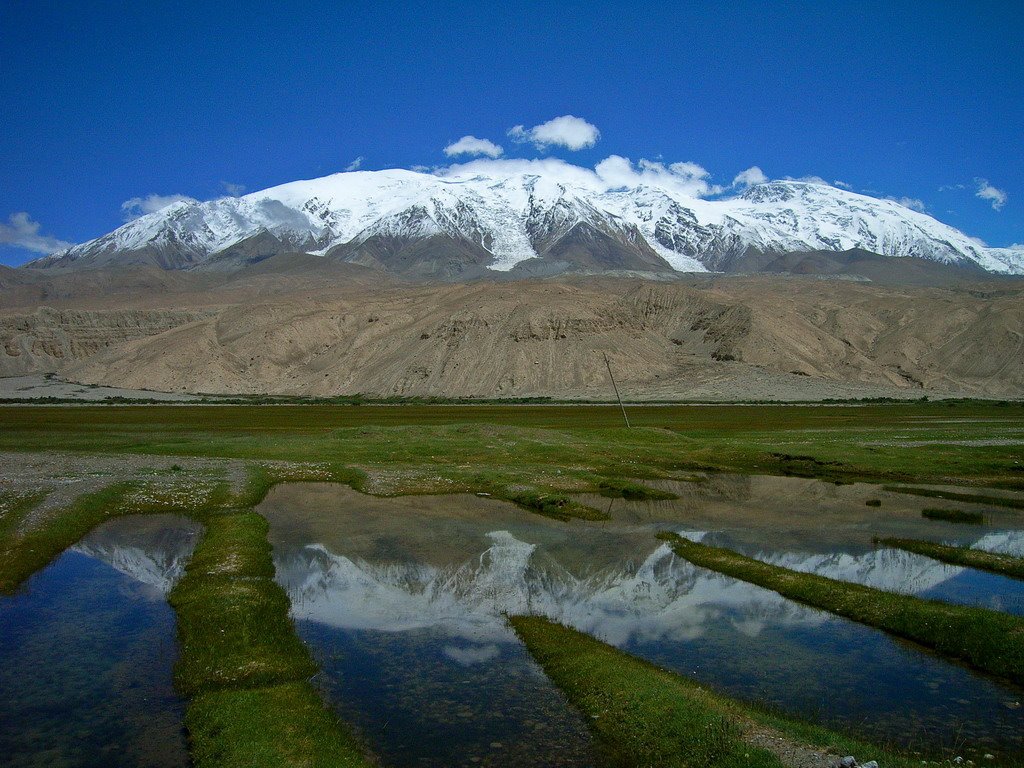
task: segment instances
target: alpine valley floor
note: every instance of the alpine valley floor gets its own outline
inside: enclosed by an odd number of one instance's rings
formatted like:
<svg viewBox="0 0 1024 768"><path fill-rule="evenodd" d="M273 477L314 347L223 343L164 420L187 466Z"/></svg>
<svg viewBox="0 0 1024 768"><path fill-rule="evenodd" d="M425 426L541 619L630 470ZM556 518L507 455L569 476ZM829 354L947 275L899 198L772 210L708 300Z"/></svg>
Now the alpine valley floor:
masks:
<svg viewBox="0 0 1024 768"><path fill-rule="evenodd" d="M633 429L623 428L617 407L598 405L302 405L0 406L0 588L0 610L14 642L0 645L5 658L3 747L12 764L30 764L48 749L52 764L77 764L69 741L85 730L105 765L135 765L158 753L169 766L189 755L199 765L540 765L633 764L628 755L655 756L665 764L731 765L746 761L826 768L846 753L887 766L963 758L995 765L1019 765L1021 688L863 624L799 605L775 593L686 564L655 534L667 530L788 569L904 593L906 599L959 603L1021 616L1021 582L872 544L874 535L932 540L1020 556L1024 404L953 400L853 405L647 406L630 408ZM542 615L619 649L539 625L505 625L503 613ZM983 513L984 527L921 517L935 502L944 507ZM678 703L657 729L647 704ZM77 693L51 709L61 679ZM603 724L602 713L622 711L623 719Z"/></svg>

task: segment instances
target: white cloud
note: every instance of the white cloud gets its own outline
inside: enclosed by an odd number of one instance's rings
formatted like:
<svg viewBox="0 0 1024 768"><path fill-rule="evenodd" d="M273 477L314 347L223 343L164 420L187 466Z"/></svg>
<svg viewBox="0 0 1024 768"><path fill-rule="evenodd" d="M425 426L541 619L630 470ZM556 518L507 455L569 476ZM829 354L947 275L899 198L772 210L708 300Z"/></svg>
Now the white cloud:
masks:
<svg viewBox="0 0 1024 768"><path fill-rule="evenodd" d="M723 193L724 187L710 184L708 171L696 163L684 162L668 164L642 159L634 163L629 158L613 155L603 160L592 169L571 164L563 160L554 158L528 159L478 159L455 165L434 169L434 173L442 177L453 178L488 173L500 175L538 175L553 181L577 185L600 192L612 189L651 185L663 186L688 197L701 197Z"/></svg>
<svg viewBox="0 0 1024 768"><path fill-rule="evenodd" d="M907 197L889 197L885 197L886 200L894 202L904 207L918 212L925 213L926 211L926 205L919 199Z"/></svg>
<svg viewBox="0 0 1024 768"><path fill-rule="evenodd" d="M121 208L126 220L131 220L147 214L156 212L178 202L198 203L194 198L179 194L164 195L150 194L144 198L140 197L132 198L122 203Z"/></svg>
<svg viewBox="0 0 1024 768"><path fill-rule="evenodd" d="M758 166L753 166L738 174L734 179L731 186L734 188L747 187L759 184L766 183L769 179Z"/></svg>
<svg viewBox="0 0 1024 768"><path fill-rule="evenodd" d="M1008 200L1008 196L1006 192L991 185L988 180L981 178L976 178L975 182L977 186L976 197L990 201L993 209L997 211L1001 210Z"/></svg>
<svg viewBox="0 0 1024 768"><path fill-rule="evenodd" d="M807 176L797 177L785 176L786 180L829 186L834 186L821 177L814 175L805 175Z"/></svg>
<svg viewBox="0 0 1024 768"><path fill-rule="evenodd" d="M345 172L350 172L358 170L361 167L364 160L364 156L359 156L356 158L345 167Z"/></svg>
<svg viewBox="0 0 1024 768"><path fill-rule="evenodd" d="M445 147L443 151L447 156L452 157L458 155L485 155L492 158L496 158L502 155L504 151L502 147L486 139L482 139L471 135L466 135Z"/></svg>
<svg viewBox="0 0 1024 768"><path fill-rule="evenodd" d="M545 149L551 146L560 146L575 151L594 146L600 138L600 132L597 127L583 119L570 115L563 115L528 129L519 124L508 130L508 136L516 143L532 143L539 149Z"/></svg>
<svg viewBox="0 0 1024 768"><path fill-rule="evenodd" d="M246 190L245 185L223 181L220 183L230 197L238 197L244 194Z"/></svg>
<svg viewBox="0 0 1024 768"><path fill-rule="evenodd" d="M839 180L834 180L833 185L839 188L850 190L852 189L852 185L846 182Z"/></svg>
<svg viewBox="0 0 1024 768"><path fill-rule="evenodd" d="M32 220L28 212L16 212L9 215L7 224L0 223L0 244L23 249L42 254L48 254L71 247L73 244L48 235L40 234L41 225L37 222Z"/></svg>

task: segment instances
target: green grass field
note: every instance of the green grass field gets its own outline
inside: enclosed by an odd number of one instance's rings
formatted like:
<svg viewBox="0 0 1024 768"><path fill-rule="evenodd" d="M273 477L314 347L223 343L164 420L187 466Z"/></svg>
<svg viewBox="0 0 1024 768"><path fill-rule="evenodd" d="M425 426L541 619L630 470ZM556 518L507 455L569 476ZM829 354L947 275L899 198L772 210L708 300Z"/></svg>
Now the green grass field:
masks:
<svg viewBox="0 0 1024 768"><path fill-rule="evenodd" d="M953 483L1024 489L1024 474L1019 445L984 445L994 436L1024 439L1024 403L917 402L853 406L635 406L630 409L634 429L624 429L617 408L610 406L524 405L378 406L0 406L0 450L25 451L53 450L315 461L351 467L371 465L410 469L411 485L395 487L396 492L451 490L451 483L467 489L488 490L485 486L558 469L569 476L650 477L701 468L852 480ZM432 484L425 477L439 473L443 481Z"/></svg>
<svg viewBox="0 0 1024 768"><path fill-rule="evenodd" d="M376 495L483 492L557 519L603 517L567 495L581 491L636 499L663 496L637 480L692 477L692 473L718 471L814 477L834 482L862 481L970 486L973 494L985 488L1024 490L1024 472L1015 438L1024 439L1024 404L975 402L919 402L860 405L630 406L631 430L623 427L617 406L531 405L348 405L0 406L0 450L25 455L46 454L53 465L88 471L90 457L125 457L126 472L62 508L35 515L43 496L31 489L0 495L0 592L8 593L101 522L114 515L177 511L203 523L206 531L184 577L170 597L178 615L182 654L176 673L178 687L190 697L186 720L196 765L361 765L364 759L349 730L325 709L307 679L314 669L289 620L287 598L274 582L265 522L252 510L276 482L318 479L336 481ZM726 764L738 759L732 732L714 717L707 764ZM206 488L191 495L162 490L160 483L187 475L195 457L202 460L195 479ZM244 487L233 487L220 473L224 460L234 460L249 471ZM146 457L183 457L166 470L145 469Z"/></svg>

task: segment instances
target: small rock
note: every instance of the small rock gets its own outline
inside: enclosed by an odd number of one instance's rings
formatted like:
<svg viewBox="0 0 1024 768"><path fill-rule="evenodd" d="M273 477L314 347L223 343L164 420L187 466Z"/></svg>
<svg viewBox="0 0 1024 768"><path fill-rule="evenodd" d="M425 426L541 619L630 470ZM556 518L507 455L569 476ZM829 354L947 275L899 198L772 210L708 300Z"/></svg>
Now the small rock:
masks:
<svg viewBox="0 0 1024 768"><path fill-rule="evenodd" d="M854 756L844 756L839 763L839 768L857 768L857 762Z"/></svg>
<svg viewBox="0 0 1024 768"><path fill-rule="evenodd" d="M986 753L983 755L983 759L988 760L994 760L995 758L996 757L992 754L990 753Z"/></svg>
<svg viewBox="0 0 1024 768"><path fill-rule="evenodd" d="M878 764L876 761L872 760L864 764L860 767L863 768L878 768Z"/></svg>
<svg viewBox="0 0 1024 768"><path fill-rule="evenodd" d="M953 760L952 762L956 765L961 765L963 762L963 758L960 756L956 756Z"/></svg>

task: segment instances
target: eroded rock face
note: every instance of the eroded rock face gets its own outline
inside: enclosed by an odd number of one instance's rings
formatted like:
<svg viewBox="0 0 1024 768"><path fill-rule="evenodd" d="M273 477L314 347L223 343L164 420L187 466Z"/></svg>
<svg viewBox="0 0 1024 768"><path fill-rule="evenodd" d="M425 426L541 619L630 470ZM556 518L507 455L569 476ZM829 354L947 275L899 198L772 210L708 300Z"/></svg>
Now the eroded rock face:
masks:
<svg viewBox="0 0 1024 768"><path fill-rule="evenodd" d="M994 289L888 287L864 283L759 277L702 279L691 284L600 278L422 286L342 279L326 284L295 276L263 275L246 280L246 293L208 291L160 301L179 308L156 308L142 296L132 298L133 309L43 309L0 317L0 376L54 371L75 381L136 389L224 393L337 394L510 397L533 396L608 398L611 394L602 355L607 352L627 398L803 399L944 393L1017 397L1024 392L1024 288L1011 284Z"/></svg>
<svg viewBox="0 0 1024 768"><path fill-rule="evenodd" d="M204 313L191 311L150 311L136 310L110 311L58 310L42 307L30 314L0 317L0 375L7 376L60 370L68 364L77 362L108 348L115 347L128 341L158 334L202 318Z"/></svg>

